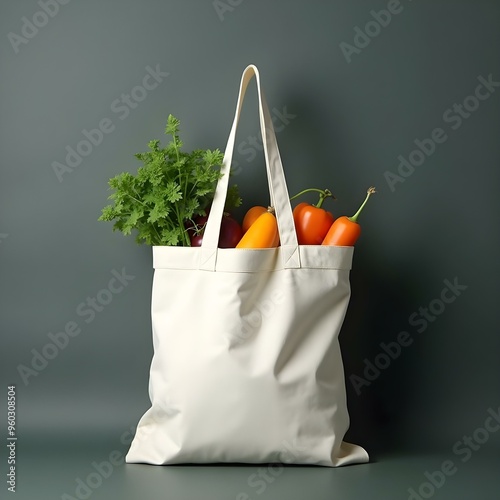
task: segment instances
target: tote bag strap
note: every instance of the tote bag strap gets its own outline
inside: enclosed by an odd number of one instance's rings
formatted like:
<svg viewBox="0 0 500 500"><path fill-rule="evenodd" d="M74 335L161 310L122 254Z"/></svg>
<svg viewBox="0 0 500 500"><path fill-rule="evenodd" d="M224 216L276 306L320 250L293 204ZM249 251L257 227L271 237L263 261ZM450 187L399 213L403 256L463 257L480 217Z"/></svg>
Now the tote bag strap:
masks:
<svg viewBox="0 0 500 500"><path fill-rule="evenodd" d="M278 225L281 245L280 250L284 268L300 268L300 261L297 238L294 225L292 210L280 155L270 113L261 88L259 73L255 65L250 65L243 71L234 119L227 144L221 169L222 175L218 182L204 234L201 247L199 269L214 271L216 267L219 235L229 183L229 174L235 145L236 133L246 90L251 79L255 76L257 85L260 123L271 202L274 207Z"/></svg>

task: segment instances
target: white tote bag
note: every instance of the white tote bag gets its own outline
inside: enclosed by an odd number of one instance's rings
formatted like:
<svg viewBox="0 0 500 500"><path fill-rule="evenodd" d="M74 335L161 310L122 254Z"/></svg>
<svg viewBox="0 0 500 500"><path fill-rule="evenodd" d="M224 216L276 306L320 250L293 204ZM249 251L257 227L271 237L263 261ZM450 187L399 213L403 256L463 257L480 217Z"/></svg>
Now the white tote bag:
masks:
<svg viewBox="0 0 500 500"><path fill-rule="evenodd" d="M154 281L152 293L153 357L150 372L149 392L152 405L140 420L126 459L128 463L170 464L223 462L305 464L336 466L369 461L364 448L343 441L349 422L346 400L344 372L338 338L350 297L349 273L353 255L353 247L299 246L283 170L270 115L262 92L257 68L250 64L243 73L235 116L225 153L222 169L201 248L153 246ZM221 249L217 246L238 122L247 85L254 75L257 83L260 120L271 200L278 222L281 247L269 249Z"/></svg>

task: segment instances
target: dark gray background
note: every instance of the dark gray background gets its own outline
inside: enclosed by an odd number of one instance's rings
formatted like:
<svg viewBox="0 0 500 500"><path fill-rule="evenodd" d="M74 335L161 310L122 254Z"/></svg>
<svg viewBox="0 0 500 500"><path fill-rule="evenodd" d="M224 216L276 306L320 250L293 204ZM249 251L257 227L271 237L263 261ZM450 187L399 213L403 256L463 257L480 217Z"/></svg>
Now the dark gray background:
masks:
<svg viewBox="0 0 500 500"><path fill-rule="evenodd" d="M62 498L65 493L76 498L77 480L94 471L91 464L127 453L130 432L148 406L147 383L152 350L150 329L151 251L96 221L108 197L107 179L124 170L135 171L139 164L132 154L145 150L148 140L161 138L169 112L180 118L185 148L225 148L242 70L252 62L259 67L269 106L293 116L277 135L291 194L307 187L330 187L339 200L328 205L336 215L353 213L371 184L378 190L360 219L364 231L356 250L352 275L352 299L341 336L351 421L348 439L367 447L373 463L343 469L287 468L258 492L246 483L258 467L158 467L120 465L91 492L91 498L237 498L241 492L251 498L405 498L447 459L459 470L434 492L435 498L499 498L500 432L475 434L485 440L464 463L454 444L483 426L490 410L498 411L500 403L498 308L500 87L454 130L442 114L474 93L479 76L500 82L500 4L496 1L401 1L400 13L347 62L339 44L354 43L355 30L373 20L371 10L387 9L388 2L221 0L227 9L219 15L213 1L70 0L16 52L8 33L22 34L23 16L32 21L42 5L28 0L3 4L0 17L1 105L0 260L0 315L2 338L0 365L1 437L5 441L7 383L18 385L18 498ZM383 342L393 342L401 331L408 331L414 342L358 395L349 377L363 374L366 360L374 362ZM251 162L248 153L237 155L237 177L246 207L267 202L263 162L260 152ZM57 178L51 163L64 162L66 145L73 147L105 117L116 126L72 172ZM397 171L399 154L406 157L439 126L448 138L392 192L383 174ZM24 383L18 372L19 365L31 366L33 348L39 351L72 320L82 329L44 369ZM112 273L123 269L135 279L87 324L77 305L106 287ZM170 74L122 120L110 105L141 82L148 66ZM408 317L440 296L446 279L468 287L419 333ZM258 134L255 88L250 89L236 143L240 144ZM0 470L7 470L4 444Z"/></svg>

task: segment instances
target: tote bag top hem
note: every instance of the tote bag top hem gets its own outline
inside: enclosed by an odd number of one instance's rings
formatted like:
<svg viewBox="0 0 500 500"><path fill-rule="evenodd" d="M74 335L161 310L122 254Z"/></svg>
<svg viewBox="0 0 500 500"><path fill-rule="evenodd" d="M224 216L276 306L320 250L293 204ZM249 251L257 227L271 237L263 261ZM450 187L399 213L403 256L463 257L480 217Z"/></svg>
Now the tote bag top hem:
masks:
<svg viewBox="0 0 500 500"><path fill-rule="evenodd" d="M264 249L216 249L216 257L215 272L261 272L278 271L283 269L282 247ZM349 271L352 266L354 247L348 247L312 245L303 245L298 247L300 268L315 269L332 269ZM201 269L202 259L201 247L183 247L153 246L153 269L175 269L192 270Z"/></svg>

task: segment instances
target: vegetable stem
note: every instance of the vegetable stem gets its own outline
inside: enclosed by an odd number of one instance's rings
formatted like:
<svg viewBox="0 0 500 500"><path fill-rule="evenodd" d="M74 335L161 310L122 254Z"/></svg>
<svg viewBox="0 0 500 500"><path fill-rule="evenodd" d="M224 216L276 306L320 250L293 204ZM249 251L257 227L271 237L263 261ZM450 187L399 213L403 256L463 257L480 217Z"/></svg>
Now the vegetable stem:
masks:
<svg viewBox="0 0 500 500"><path fill-rule="evenodd" d="M158 239L157 240L157 245L161 245L161 238L155 225L153 223L152 226L156 234Z"/></svg>
<svg viewBox="0 0 500 500"><path fill-rule="evenodd" d="M368 200L371 195L372 194L376 192L374 187L370 187L367 191L367 195L364 201L357 211L353 216L347 218L352 222L357 222L357 219L366 204Z"/></svg>
<svg viewBox="0 0 500 500"><path fill-rule="evenodd" d="M136 198L128 193L126 193L128 196L137 202L144 206L146 206L146 204L142 201Z"/></svg>
<svg viewBox="0 0 500 500"><path fill-rule="evenodd" d="M318 203L316 205L312 205L320 209L324 201L327 197L331 197L334 199L336 199L332 192L328 189L308 188L298 193L290 198L290 202L306 193L311 192L318 192L320 195Z"/></svg>

